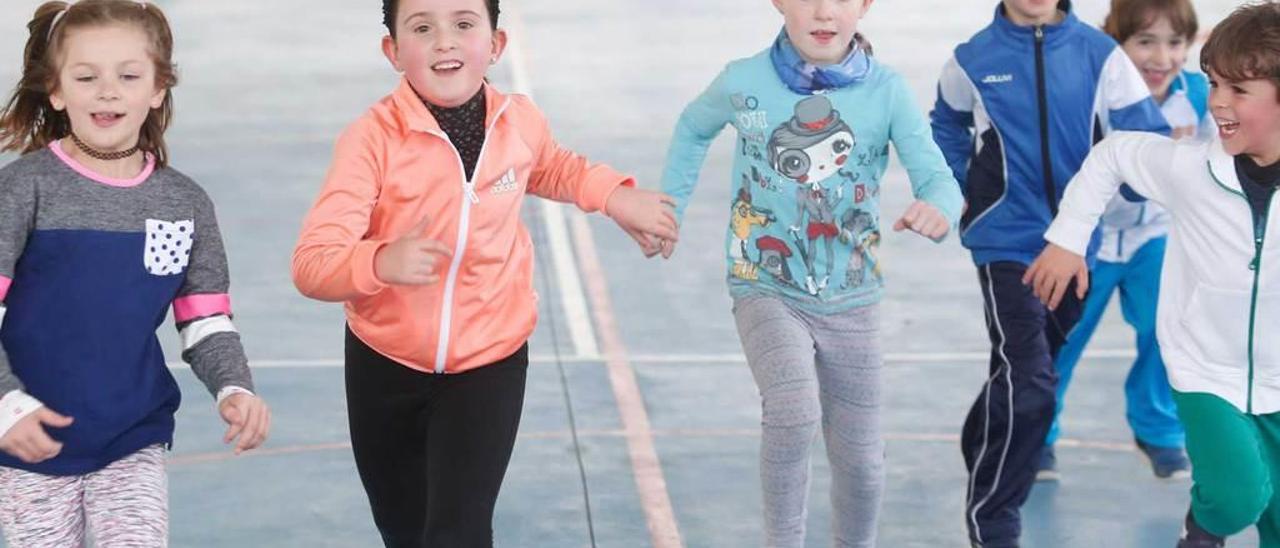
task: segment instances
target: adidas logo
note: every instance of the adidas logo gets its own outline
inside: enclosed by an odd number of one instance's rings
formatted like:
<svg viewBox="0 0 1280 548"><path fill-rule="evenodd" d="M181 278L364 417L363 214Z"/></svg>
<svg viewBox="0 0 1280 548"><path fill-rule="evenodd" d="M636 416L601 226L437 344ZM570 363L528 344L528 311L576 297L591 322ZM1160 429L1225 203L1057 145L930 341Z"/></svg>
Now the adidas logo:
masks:
<svg viewBox="0 0 1280 548"><path fill-rule="evenodd" d="M996 84L1012 82L1014 78L1012 74L991 74L993 75L988 75L982 79L982 83L987 84Z"/></svg>
<svg viewBox="0 0 1280 548"><path fill-rule="evenodd" d="M513 192L518 189L518 183L514 169L510 168L492 188L491 193L495 195Z"/></svg>

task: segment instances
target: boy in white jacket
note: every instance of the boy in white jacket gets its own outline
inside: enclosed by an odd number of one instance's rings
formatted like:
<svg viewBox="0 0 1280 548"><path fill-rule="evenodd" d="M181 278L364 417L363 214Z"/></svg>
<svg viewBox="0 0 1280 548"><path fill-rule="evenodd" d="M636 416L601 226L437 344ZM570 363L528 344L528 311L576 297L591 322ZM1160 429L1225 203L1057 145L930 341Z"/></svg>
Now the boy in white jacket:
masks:
<svg viewBox="0 0 1280 548"><path fill-rule="evenodd" d="M1275 0L1240 8L1215 28L1202 52L1202 67L1211 79L1210 109L1220 131L1211 143L1176 142L1147 133L1118 133L1094 148L1084 166L1067 188L1058 216L1045 235L1050 244L1023 278L1051 309L1057 306L1074 277L1081 299L1087 289L1088 274L1083 255L1104 208L1123 182L1169 211L1172 221L1158 306L1157 335L1186 433L1187 450L1193 464L1191 504L1179 548L1224 546L1224 539L1256 523L1263 547L1280 547L1280 478L1280 339L1273 332L1280 324L1280 209L1272 216L1270 209L1280 177L1280 5Z"/></svg>

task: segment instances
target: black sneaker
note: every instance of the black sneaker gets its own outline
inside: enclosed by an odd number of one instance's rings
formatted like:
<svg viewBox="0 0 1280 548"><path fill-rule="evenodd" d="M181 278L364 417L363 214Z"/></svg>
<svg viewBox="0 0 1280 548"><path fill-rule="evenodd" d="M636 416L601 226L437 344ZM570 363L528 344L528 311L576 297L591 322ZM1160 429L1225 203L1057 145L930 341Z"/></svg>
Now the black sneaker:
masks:
<svg viewBox="0 0 1280 548"><path fill-rule="evenodd" d="M1053 445L1045 445L1042 449L1037 464L1035 481L1040 482L1056 482L1060 480L1060 475L1057 469L1057 464L1055 451Z"/></svg>
<svg viewBox="0 0 1280 548"><path fill-rule="evenodd" d="M1149 462L1156 477L1161 479L1172 480L1186 479L1191 477L1191 464L1184 449L1180 447L1162 447L1147 444L1140 440L1135 438L1135 442L1138 448Z"/></svg>
<svg viewBox="0 0 1280 548"><path fill-rule="evenodd" d="M1225 539L1212 534L1200 528L1189 511L1186 517L1181 535L1176 548L1223 548L1225 545Z"/></svg>

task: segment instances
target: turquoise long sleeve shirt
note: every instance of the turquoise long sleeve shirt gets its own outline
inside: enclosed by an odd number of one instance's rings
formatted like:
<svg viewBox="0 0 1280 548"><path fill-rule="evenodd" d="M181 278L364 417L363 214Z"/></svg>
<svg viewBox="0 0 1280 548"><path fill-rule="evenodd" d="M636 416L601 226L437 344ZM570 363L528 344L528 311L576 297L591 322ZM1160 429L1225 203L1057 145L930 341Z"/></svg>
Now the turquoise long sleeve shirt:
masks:
<svg viewBox="0 0 1280 548"><path fill-rule="evenodd" d="M732 125L738 134L731 182L734 188L729 225L726 232L726 262L730 291L736 297L760 292L792 299L803 308L820 312L841 311L878 302L884 287L877 250L880 240L880 185L887 166L890 143L908 172L914 197L938 208L954 228L964 202L958 184L931 134L931 129L901 75L874 60L865 78L851 85L810 95L798 95L781 82L767 51L729 64L700 96L685 108L676 126L662 180L663 191L677 199L677 214L680 219L696 186L709 145L726 126Z"/></svg>

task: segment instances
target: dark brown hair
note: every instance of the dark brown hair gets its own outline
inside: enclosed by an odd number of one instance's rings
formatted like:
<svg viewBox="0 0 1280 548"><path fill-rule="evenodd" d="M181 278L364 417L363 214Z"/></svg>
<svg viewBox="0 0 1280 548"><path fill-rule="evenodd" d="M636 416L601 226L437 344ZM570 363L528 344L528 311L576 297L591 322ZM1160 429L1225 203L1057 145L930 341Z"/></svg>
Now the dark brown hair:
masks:
<svg viewBox="0 0 1280 548"><path fill-rule="evenodd" d="M1201 52L1201 69L1207 73L1211 72L1219 77L1234 81L1242 81L1254 79L1267 79L1280 88L1280 4L1272 0L1240 7L1215 27Z"/></svg>
<svg viewBox="0 0 1280 548"><path fill-rule="evenodd" d="M24 52L21 78L0 115L0 151L18 151L24 154L38 150L71 133L70 122L65 112L55 110L50 103L50 95L57 91L62 60L62 52L68 35L73 29L114 25L130 25L143 31L148 38L149 52L155 67L155 84L158 89L169 90L177 84L176 67L171 60L173 41L169 24L160 9L152 4L133 0L82 0L73 4L60 1L47 2L38 7L28 26L29 35ZM173 110L172 93L166 93L162 106L150 111L141 128L138 147L154 155L158 166L167 165L167 150L162 136L171 122Z"/></svg>
<svg viewBox="0 0 1280 548"><path fill-rule="evenodd" d="M396 20L400 0L383 0L383 23L392 39L396 37ZM489 15L492 30L498 29L498 20L500 11L499 6L500 0L485 0L486 7Z"/></svg>
<svg viewBox="0 0 1280 548"><path fill-rule="evenodd" d="M1159 17L1163 16L1168 18L1174 31L1189 41L1193 41L1199 30L1198 20L1193 6L1190 0L1112 0L1109 12L1104 22L1102 29L1119 43L1123 43L1153 23Z"/></svg>

